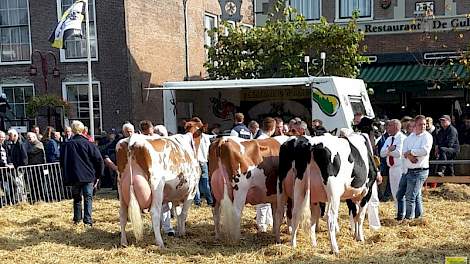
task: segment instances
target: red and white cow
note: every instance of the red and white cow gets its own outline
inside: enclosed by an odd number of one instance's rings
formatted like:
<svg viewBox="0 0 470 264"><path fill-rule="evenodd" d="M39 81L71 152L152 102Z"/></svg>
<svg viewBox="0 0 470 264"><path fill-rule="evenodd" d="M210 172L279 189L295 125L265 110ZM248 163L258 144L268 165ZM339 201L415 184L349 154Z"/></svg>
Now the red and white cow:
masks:
<svg viewBox="0 0 470 264"><path fill-rule="evenodd" d="M196 192L200 174L200 168L196 158L192 133L167 137L149 137L137 134L132 135L132 137L121 140L116 147L118 172L118 187L120 202L121 245L127 246L127 239L125 229L128 216L133 226L134 235L138 241L142 238L143 232L141 213L141 209L150 209L157 247L164 247L160 231L160 221L163 202L172 202L173 206L183 205L177 217L177 235L185 235L185 223L188 211Z"/></svg>
<svg viewBox="0 0 470 264"><path fill-rule="evenodd" d="M331 248L334 253L339 253L336 237L336 229L338 225L338 215L340 200L348 199L347 203L350 210L352 228L356 240L363 241L363 222L367 205L372 192L372 188L377 176L368 145L368 141L361 135L353 134L346 138L340 138L328 134L318 137L299 137L288 141L281 146L279 167L278 206L275 218L280 219L283 213L282 209L288 198L293 199L292 233L291 241L292 247L296 247L296 235L301 216L305 216L310 219L310 233L312 246L316 246L315 226L320 215L319 202L328 203L327 212L327 219ZM280 243L279 225L275 226L276 241Z"/></svg>
<svg viewBox="0 0 470 264"><path fill-rule="evenodd" d="M274 212L277 204L276 192L276 187L279 159L279 152L281 144L289 138L285 136L255 140L244 140L237 137L223 137L218 139L211 144L209 151L209 174L211 178L211 189L215 199L213 213L215 228L215 235L217 240L222 232L228 240L237 241L240 235L240 221L242 212L245 204L250 204L254 205L264 203L271 203Z"/></svg>

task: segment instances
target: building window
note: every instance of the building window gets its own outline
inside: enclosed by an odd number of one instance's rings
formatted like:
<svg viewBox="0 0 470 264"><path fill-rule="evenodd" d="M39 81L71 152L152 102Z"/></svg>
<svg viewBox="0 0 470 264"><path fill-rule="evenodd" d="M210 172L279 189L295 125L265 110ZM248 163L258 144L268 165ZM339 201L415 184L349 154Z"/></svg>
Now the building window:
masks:
<svg viewBox="0 0 470 264"><path fill-rule="evenodd" d="M321 1L319 0L290 0L290 6L294 8L298 11L298 13L304 16L306 20L319 20L321 15Z"/></svg>
<svg viewBox="0 0 470 264"><path fill-rule="evenodd" d="M88 82L63 82L63 98L69 103L71 107L69 115L67 118L69 120L78 120L82 122L87 126L91 125L90 124L90 120L88 102ZM100 82L93 82L93 106L95 131L102 127L102 120L100 88Z"/></svg>
<svg viewBox="0 0 470 264"><path fill-rule="evenodd" d="M205 44L207 47L211 47L215 45L216 41L216 37L214 36L211 37L209 34L209 31L217 27L217 17L214 15L209 14L205 14L204 18L205 38Z"/></svg>
<svg viewBox="0 0 470 264"><path fill-rule="evenodd" d="M1 52L0 59L0 63L9 62L13 62L30 61L31 50L30 39L29 13L28 0L0 0L0 48Z"/></svg>
<svg viewBox="0 0 470 264"><path fill-rule="evenodd" d="M372 17L372 1L370 0L339 0L339 16L341 19L346 18L351 18L353 13L356 9L359 13L359 17L361 18Z"/></svg>
<svg viewBox="0 0 470 264"><path fill-rule="evenodd" d="M247 24L242 24L244 23L240 24L240 27L243 32L245 32L245 33L253 28L253 25Z"/></svg>
<svg viewBox="0 0 470 264"><path fill-rule="evenodd" d="M61 49L61 61L82 61L86 60L87 56L86 28L85 18L82 24L82 28L83 38L76 37L65 40L66 49ZM90 34L91 56L92 59L96 60L98 51L97 44L96 30L95 15L95 0L88 0L88 12L90 15ZM57 0L58 10L58 18L61 18L63 13L77 0Z"/></svg>
<svg viewBox="0 0 470 264"><path fill-rule="evenodd" d="M6 97L11 109L7 109L6 114L5 122L7 127L13 126L24 125L22 121L27 120L26 111L26 107L29 101L34 95L35 93L33 84L6 84L0 86L1 93L5 93Z"/></svg>

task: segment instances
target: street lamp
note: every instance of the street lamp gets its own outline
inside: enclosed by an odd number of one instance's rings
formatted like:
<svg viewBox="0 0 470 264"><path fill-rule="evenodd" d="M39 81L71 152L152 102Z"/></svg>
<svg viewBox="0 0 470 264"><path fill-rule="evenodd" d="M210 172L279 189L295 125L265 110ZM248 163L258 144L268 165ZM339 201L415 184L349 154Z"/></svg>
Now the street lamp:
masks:
<svg viewBox="0 0 470 264"><path fill-rule="evenodd" d="M32 62L30 66L29 73L32 76L36 76L38 71L36 66L34 63L34 54L37 53L39 54L41 61L42 75L44 83L45 93L47 96L48 92L48 73L49 75L48 66L48 62L47 57L51 55L54 60L54 67L52 73L53 77L59 77L60 73L58 68L57 67L57 58L55 54L51 51L42 52L38 50L34 50L31 55L31 60ZM48 125L52 124L51 123L51 118L50 107L48 107L47 111L48 121Z"/></svg>
<svg viewBox="0 0 470 264"><path fill-rule="evenodd" d="M29 73L32 77L37 75L37 68L35 64L34 63L34 54L37 53L39 54L41 61L42 72L43 82L44 80L45 93L48 94L48 73L49 75L48 66L48 62L47 57L51 55L54 60L54 67L52 73L53 77L58 77L60 74L59 70L57 67L57 58L55 54L51 51L42 52L38 50L34 50L32 53L31 58L32 63L30 67Z"/></svg>

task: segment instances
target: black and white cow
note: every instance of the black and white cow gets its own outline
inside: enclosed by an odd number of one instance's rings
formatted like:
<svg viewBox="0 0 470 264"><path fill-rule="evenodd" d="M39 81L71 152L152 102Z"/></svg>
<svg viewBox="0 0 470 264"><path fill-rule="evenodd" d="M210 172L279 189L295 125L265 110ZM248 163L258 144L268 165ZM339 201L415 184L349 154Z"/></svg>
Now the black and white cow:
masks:
<svg viewBox="0 0 470 264"><path fill-rule="evenodd" d="M355 238L360 241L364 241L363 228L363 222L367 205L371 195L373 185L377 176L367 139L358 134L353 134L345 138L341 138L328 134L318 137L297 137L286 142L281 146L279 158L280 159L278 181L278 209L275 217L280 219L283 213L282 209L288 198L293 199L292 228L291 244L296 247L296 236L301 214L307 213L310 220L310 233L312 245L316 246L315 226L320 215L319 202L328 203L327 212L328 228L332 252L339 253L336 237L336 231L340 201L348 199L347 203L350 210L350 219ZM280 243L279 225L275 227L276 241Z"/></svg>

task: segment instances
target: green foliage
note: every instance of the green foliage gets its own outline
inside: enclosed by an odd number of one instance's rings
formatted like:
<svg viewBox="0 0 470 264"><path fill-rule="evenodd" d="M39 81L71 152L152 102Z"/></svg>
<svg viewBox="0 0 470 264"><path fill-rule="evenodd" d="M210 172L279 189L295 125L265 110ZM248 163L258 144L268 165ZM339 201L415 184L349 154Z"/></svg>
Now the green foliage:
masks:
<svg viewBox="0 0 470 264"><path fill-rule="evenodd" d="M26 107L26 113L28 117L33 118L37 117L37 114L40 108L51 107L64 107L64 113L67 117L68 115L70 110L70 106L67 102L56 96L52 95L40 95L32 97L29 101Z"/></svg>
<svg viewBox="0 0 470 264"><path fill-rule="evenodd" d="M325 75L331 75L349 77L358 76L360 63L368 62L367 57L360 56L360 44L364 38L363 33L358 31L356 20L352 19L348 24L342 26L328 23L323 17L318 23L307 23L303 16L297 14L295 10L278 4L274 7L275 12L263 27L257 27L247 30L224 23L222 27L214 29L208 33L212 36L217 37L217 43L212 47L208 47L208 61L205 65L210 79L231 79L244 78L242 79L277 77L291 77L306 76L306 67L303 56L308 55L312 58L318 59L316 65L310 64L309 74L314 75L321 74L320 52L327 52L327 57L325 67ZM225 30L229 34L224 34Z"/></svg>

